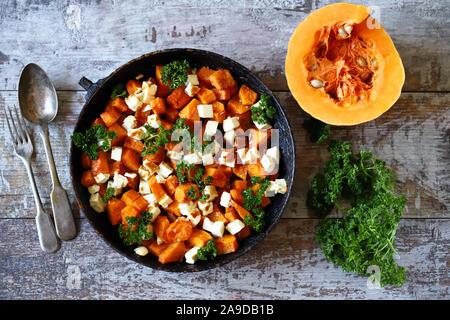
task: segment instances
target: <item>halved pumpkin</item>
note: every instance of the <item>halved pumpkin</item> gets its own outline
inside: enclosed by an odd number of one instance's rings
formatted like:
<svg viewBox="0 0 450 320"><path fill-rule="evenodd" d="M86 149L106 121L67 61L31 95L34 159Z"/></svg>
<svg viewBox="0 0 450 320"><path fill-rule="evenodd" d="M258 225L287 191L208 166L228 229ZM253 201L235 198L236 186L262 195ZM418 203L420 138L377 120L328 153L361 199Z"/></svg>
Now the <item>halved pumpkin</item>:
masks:
<svg viewBox="0 0 450 320"><path fill-rule="evenodd" d="M364 6L345 3L338 3L323 7L312 13L298 25L290 40L285 65L287 81L291 92L303 110L323 122L334 125L355 125L375 119L390 108L399 97L405 78L404 70L401 59L391 39L380 24L370 16L371 9Z"/></svg>

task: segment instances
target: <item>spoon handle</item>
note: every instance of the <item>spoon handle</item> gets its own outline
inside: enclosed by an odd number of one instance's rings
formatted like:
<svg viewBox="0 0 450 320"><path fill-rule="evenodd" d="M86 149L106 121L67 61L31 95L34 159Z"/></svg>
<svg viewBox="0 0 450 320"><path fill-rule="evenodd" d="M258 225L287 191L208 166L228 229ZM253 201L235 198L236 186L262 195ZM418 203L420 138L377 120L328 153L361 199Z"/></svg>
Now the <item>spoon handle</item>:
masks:
<svg viewBox="0 0 450 320"><path fill-rule="evenodd" d="M41 125L40 129L41 136L44 142L44 145L52 180L53 186L50 196L55 224L58 237L65 241L73 239L77 233L74 219L70 205L66 190L61 185L58 177L50 144L47 125Z"/></svg>
<svg viewBox="0 0 450 320"><path fill-rule="evenodd" d="M34 178L31 166L28 160L23 160L28 174L34 197L36 205L37 213L35 219L38 232L39 240L41 248L46 252L52 253L57 251L60 247L59 241L57 236L55 230L52 219L49 214L47 214L43 208Z"/></svg>

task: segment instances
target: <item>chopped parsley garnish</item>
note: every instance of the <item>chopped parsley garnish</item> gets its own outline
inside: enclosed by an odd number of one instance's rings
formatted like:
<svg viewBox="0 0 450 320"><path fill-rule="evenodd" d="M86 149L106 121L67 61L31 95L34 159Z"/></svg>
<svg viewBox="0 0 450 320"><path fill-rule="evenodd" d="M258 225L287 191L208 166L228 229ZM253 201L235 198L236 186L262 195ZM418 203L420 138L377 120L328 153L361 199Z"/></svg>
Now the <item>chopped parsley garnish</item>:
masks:
<svg viewBox="0 0 450 320"><path fill-rule="evenodd" d="M109 199L113 198L115 193L115 189L113 188L107 188L105 193L103 197L103 200L105 203L108 202Z"/></svg>
<svg viewBox="0 0 450 320"><path fill-rule="evenodd" d="M164 84L169 86L171 89L175 89L181 86L185 85L188 79L188 74L187 69L190 68L189 63L185 60L178 60L170 63L164 66L161 72L161 79Z"/></svg>
<svg viewBox="0 0 450 320"><path fill-rule="evenodd" d="M405 196L396 194L395 185L396 176L386 167L384 162L373 157L372 153L368 151L362 151L356 155L352 152L350 143L331 140L329 129L324 125L319 125L310 126L311 123L305 125L315 130L312 134L316 141L327 141L331 158L324 166L324 172L316 175L313 180L307 198L307 204L319 217L324 218L336 207L345 215L340 219L322 219L319 223L319 229L315 235L316 239L321 246L325 257L344 270L368 276L368 266L377 265L381 270L380 285L401 285L405 279L404 268L396 265L393 256L397 254L394 248L395 235L405 204Z"/></svg>
<svg viewBox="0 0 450 320"><path fill-rule="evenodd" d="M151 154L155 154L158 150L159 147L163 147L170 142L170 135L172 134L172 130L166 129L160 125L158 130L152 127L145 123L144 127L146 131L146 135L144 139L144 147L142 151L141 156L145 156Z"/></svg>
<svg viewBox="0 0 450 320"><path fill-rule="evenodd" d="M116 99L114 98L120 97L124 99L124 98L128 97L128 93L125 87L122 83L118 83L113 89L111 95L111 99Z"/></svg>
<svg viewBox="0 0 450 320"><path fill-rule="evenodd" d="M84 134L79 132L74 133L71 137L74 144L85 152L91 160L96 160L98 156L98 149L105 151L111 150L111 141L117 138L117 133L114 131L109 131L104 127L99 124L88 129Z"/></svg>
<svg viewBox="0 0 450 320"><path fill-rule="evenodd" d="M265 225L264 216L265 215L264 211L260 206L262 202L262 198L265 192L270 185L270 181L268 177L262 179L259 177L252 177L251 181L253 185L260 184L259 189L255 191L250 187L241 192L244 199L243 207L252 213L253 213L253 218L249 215L245 216L244 220L244 224L252 227L258 232L262 231Z"/></svg>
<svg viewBox="0 0 450 320"><path fill-rule="evenodd" d="M189 180L193 181L197 186L201 194L200 199L198 196L198 193L192 185L188 191L187 196L194 200L198 198L201 201L205 201L209 196L204 194L204 190L207 184L211 184L213 181L213 177L208 176L204 179L205 169L202 167L198 167L183 160L177 163L176 172L179 183L182 184L186 183Z"/></svg>
<svg viewBox="0 0 450 320"><path fill-rule="evenodd" d="M272 105L272 100L269 94L262 94L259 102L251 107L252 119L255 123L262 124L267 124L269 123L269 119L271 119L275 116L276 112L276 108Z"/></svg>
<svg viewBox="0 0 450 320"><path fill-rule="evenodd" d="M153 238L153 232L147 230L152 218L152 214L145 210L140 217L126 217L126 225L120 224L118 228L119 233L119 237L121 238L125 245L130 246L136 244L142 244L142 240L147 240Z"/></svg>
<svg viewBox="0 0 450 320"><path fill-rule="evenodd" d="M214 239L210 239L212 240L207 241L206 245L198 250L197 255L198 259L201 260L214 260L218 253L217 245L216 244Z"/></svg>

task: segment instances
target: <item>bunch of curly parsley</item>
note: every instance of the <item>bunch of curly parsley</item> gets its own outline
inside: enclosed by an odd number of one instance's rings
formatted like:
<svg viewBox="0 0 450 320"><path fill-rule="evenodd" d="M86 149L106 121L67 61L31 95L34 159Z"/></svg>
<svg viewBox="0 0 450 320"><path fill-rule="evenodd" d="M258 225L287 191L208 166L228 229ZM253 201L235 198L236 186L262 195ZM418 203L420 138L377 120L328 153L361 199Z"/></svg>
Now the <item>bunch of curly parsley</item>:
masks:
<svg viewBox="0 0 450 320"><path fill-rule="evenodd" d="M319 228L315 236L326 258L345 271L349 271L368 276L368 266L375 265L381 270L380 285L401 285L405 279L405 268L396 265L393 256L397 254L393 246L396 232L402 212L405 206L405 196L396 194L395 185L396 176L386 167L384 162L373 157L372 153L368 151L362 151L356 155L352 152L350 143L331 140L330 135L330 127L316 120L309 120L304 122L304 128L310 132L311 140L318 142L327 142L331 158L324 166L323 172L316 175L313 180L307 199L307 205L321 218L325 218L335 206L345 215L342 219L322 219L319 223ZM346 211L342 208L347 206L352 207Z"/></svg>
<svg viewBox="0 0 450 320"><path fill-rule="evenodd" d="M74 133L71 137L72 142L73 141L74 145L82 149L88 156L92 160L96 160L98 156L98 149L105 151L109 151L111 148L111 141L117 138L117 133L114 131L109 131L104 127L99 124L90 128L83 133L79 132Z"/></svg>

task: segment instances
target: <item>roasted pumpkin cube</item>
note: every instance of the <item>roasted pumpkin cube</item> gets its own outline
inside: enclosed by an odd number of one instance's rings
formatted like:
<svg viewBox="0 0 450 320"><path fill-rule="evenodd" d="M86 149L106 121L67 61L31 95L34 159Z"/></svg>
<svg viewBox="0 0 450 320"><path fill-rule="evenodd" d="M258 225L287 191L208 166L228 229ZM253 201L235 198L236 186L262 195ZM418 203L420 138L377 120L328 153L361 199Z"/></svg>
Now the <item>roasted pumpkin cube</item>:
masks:
<svg viewBox="0 0 450 320"><path fill-rule="evenodd" d="M183 259L186 251L186 248L184 242L180 241L182 242L178 242L170 244L159 256L158 261L163 264L180 261Z"/></svg>
<svg viewBox="0 0 450 320"><path fill-rule="evenodd" d="M191 99L191 97L185 93L185 86L181 86L177 88L167 97L167 103L172 107L176 109L180 109L184 107Z"/></svg>
<svg viewBox="0 0 450 320"><path fill-rule="evenodd" d="M166 236L169 243L172 243L180 241L184 241L188 240L192 233L192 224L187 218L181 217L179 218L178 218L173 222L169 225L166 231Z"/></svg>
<svg viewBox="0 0 450 320"><path fill-rule="evenodd" d="M99 150L97 159L92 161L91 170L94 177L101 173L105 174L109 174L109 168L108 155L105 151Z"/></svg>
<svg viewBox="0 0 450 320"><path fill-rule="evenodd" d="M110 99L108 102L107 107L111 107L115 109L120 113L126 113L130 110L124 100L120 97L116 97L115 99Z"/></svg>
<svg viewBox="0 0 450 320"><path fill-rule="evenodd" d="M122 219L122 209L126 207L126 204L122 201L121 200L116 198L113 198L108 200L106 208L110 222L113 225L117 225L121 223Z"/></svg>
<svg viewBox="0 0 450 320"><path fill-rule="evenodd" d="M163 243L158 245L157 242L158 241L154 241L148 246L147 247L150 253L154 254L155 256L159 256L169 245L170 244Z"/></svg>
<svg viewBox="0 0 450 320"><path fill-rule="evenodd" d="M127 136L127 131L121 126L117 122L115 123L109 127L107 131L109 132L113 131L117 133L117 138L112 140L111 142L111 146L114 146L121 145L124 141Z"/></svg>
<svg viewBox="0 0 450 320"><path fill-rule="evenodd" d="M203 104L209 104L216 100L216 96L213 91L207 88L203 87L204 88L201 88L199 92L196 94Z"/></svg>
<svg viewBox="0 0 450 320"><path fill-rule="evenodd" d="M122 153L121 160L125 166L126 167L130 170L131 170L137 173L140 166L141 154L131 149L127 148L123 148Z"/></svg>
<svg viewBox="0 0 450 320"><path fill-rule="evenodd" d="M197 106L202 103L197 99L193 98L179 113L179 117L193 121L198 121L201 119L200 118L197 107Z"/></svg>
<svg viewBox="0 0 450 320"><path fill-rule="evenodd" d="M213 238L210 233L207 232L203 230L195 228L193 228L191 235L188 240L188 244L195 247L204 247L209 240L213 239Z"/></svg>
<svg viewBox="0 0 450 320"><path fill-rule="evenodd" d="M139 140L127 136L125 139L123 146L123 147L134 150L135 151L139 153L141 153L144 147L144 144Z"/></svg>
<svg viewBox="0 0 450 320"><path fill-rule="evenodd" d="M200 83L209 86L211 86L211 82L209 79L210 75L211 75L216 71L204 66L197 71L197 76Z"/></svg>
<svg viewBox="0 0 450 320"><path fill-rule="evenodd" d="M258 97L258 94L254 91L248 87L244 84L243 84L240 89L239 92L239 97L242 104L247 105L253 105L256 101Z"/></svg>
<svg viewBox="0 0 450 320"><path fill-rule="evenodd" d="M238 244L237 240L235 236L230 234L227 234L222 237L215 240L218 252L218 255L222 255L234 252L238 249Z"/></svg>
<svg viewBox="0 0 450 320"><path fill-rule="evenodd" d="M142 84L140 81L134 80L129 80L126 84L125 86L128 93L130 95L134 94L138 89L142 88Z"/></svg>
<svg viewBox="0 0 450 320"><path fill-rule="evenodd" d="M213 120L218 122L221 123L227 118L227 112L225 111L225 107L223 103L219 101L215 101L212 103L213 109Z"/></svg>
<svg viewBox="0 0 450 320"><path fill-rule="evenodd" d="M154 225L154 229L153 229L156 236L160 238L163 242L168 243L168 240L166 236L166 231L170 224L170 222L167 216L165 216L159 215L156 219Z"/></svg>
<svg viewBox="0 0 450 320"><path fill-rule="evenodd" d="M236 83L229 70L224 69L216 71L208 77L211 83L215 88L220 89L225 89L235 87Z"/></svg>
<svg viewBox="0 0 450 320"><path fill-rule="evenodd" d="M87 188L92 185L95 184L95 180L91 170L90 170L83 172L81 179L81 184L85 187Z"/></svg>
<svg viewBox="0 0 450 320"><path fill-rule="evenodd" d="M164 99L160 97L157 97L151 101L149 105L149 106L153 111L156 114L160 116L166 113L167 107L166 108L166 103Z"/></svg>
<svg viewBox="0 0 450 320"><path fill-rule="evenodd" d="M163 66L156 66L156 75L157 91L157 96L162 97L167 97L170 91L170 87L162 82L162 72Z"/></svg>
<svg viewBox="0 0 450 320"><path fill-rule="evenodd" d="M141 196L138 192L132 189L130 190L129 190L122 195L121 200L128 206L132 206L135 201Z"/></svg>
<svg viewBox="0 0 450 320"><path fill-rule="evenodd" d="M226 109L227 113L232 114L242 114L250 110L251 106L247 105L245 105L242 103L237 95L234 95L232 99L228 101Z"/></svg>

